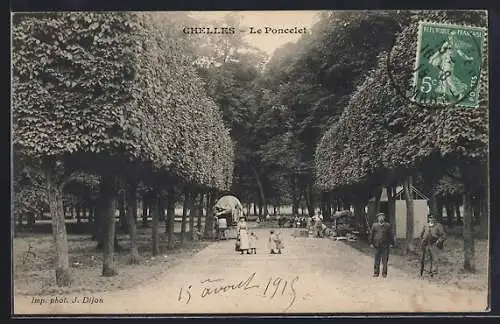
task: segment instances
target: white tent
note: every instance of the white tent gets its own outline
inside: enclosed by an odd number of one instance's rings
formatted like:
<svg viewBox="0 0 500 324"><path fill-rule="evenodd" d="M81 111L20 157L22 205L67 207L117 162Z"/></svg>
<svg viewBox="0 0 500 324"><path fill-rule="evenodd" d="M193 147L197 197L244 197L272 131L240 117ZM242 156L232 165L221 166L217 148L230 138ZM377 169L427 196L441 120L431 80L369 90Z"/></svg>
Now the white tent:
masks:
<svg viewBox="0 0 500 324"><path fill-rule="evenodd" d="M414 222L413 226L414 238L419 236L421 230L424 225L427 221L427 216L429 212L429 208L427 202L428 198L413 186L412 185L411 190L414 200L413 199L414 213ZM404 199L404 190L397 191L395 204L396 210L396 238L406 238L407 213L406 206L406 202Z"/></svg>

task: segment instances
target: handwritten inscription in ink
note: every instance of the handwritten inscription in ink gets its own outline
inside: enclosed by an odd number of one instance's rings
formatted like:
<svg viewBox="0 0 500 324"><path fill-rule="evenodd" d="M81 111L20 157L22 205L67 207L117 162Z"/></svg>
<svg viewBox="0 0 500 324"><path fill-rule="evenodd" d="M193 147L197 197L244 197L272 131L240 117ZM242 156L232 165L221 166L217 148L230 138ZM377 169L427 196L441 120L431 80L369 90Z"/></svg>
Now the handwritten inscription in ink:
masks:
<svg viewBox="0 0 500 324"><path fill-rule="evenodd" d="M227 282L223 279L213 279L209 278L200 281L200 285L194 288L193 284L189 284L184 287L179 289L178 302L189 304L193 298L199 298L203 299L214 298L221 295L225 295L238 291L246 293L250 291L258 296L268 299L272 299L288 297L290 301L286 309L290 308L296 299L296 292L295 285L300 277L296 276L290 280L277 276L266 277L265 281L260 281L256 279L257 273L254 272L245 279L233 282Z"/></svg>

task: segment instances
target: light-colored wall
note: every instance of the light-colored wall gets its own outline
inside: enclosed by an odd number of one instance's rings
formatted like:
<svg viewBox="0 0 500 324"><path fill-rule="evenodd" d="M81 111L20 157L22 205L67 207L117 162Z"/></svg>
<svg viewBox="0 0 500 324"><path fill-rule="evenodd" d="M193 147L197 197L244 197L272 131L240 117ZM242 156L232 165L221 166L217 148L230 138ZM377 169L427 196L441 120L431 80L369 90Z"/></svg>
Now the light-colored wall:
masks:
<svg viewBox="0 0 500 324"><path fill-rule="evenodd" d="M427 217L429 210L426 200L414 200L414 237L418 237L422 228L427 221ZM406 238L406 227L407 223L406 218L406 202L403 200L396 200L396 238Z"/></svg>

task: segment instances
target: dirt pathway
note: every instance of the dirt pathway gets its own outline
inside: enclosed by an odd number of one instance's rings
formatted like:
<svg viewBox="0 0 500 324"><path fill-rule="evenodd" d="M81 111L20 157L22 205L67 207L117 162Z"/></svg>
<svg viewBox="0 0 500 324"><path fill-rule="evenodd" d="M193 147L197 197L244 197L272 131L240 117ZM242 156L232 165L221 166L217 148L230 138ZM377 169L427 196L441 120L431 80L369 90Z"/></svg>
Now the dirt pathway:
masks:
<svg viewBox="0 0 500 324"><path fill-rule="evenodd" d="M268 230L254 229L258 237L258 253L254 255L241 255L234 251L234 240L216 242L168 272L162 279L142 287L118 292L96 294L92 296L71 295L58 297L60 302L56 302L55 297L43 299L35 296L15 298L15 313L57 314L62 313L84 314L145 313L228 313L243 312L247 313L318 312L326 313L361 312L454 312L484 311L487 306L487 294L453 288L444 288L394 268L390 268L388 278L372 278L372 259L342 243L324 239L291 237L292 229L282 229L286 247L283 255L269 255L266 250Z"/></svg>

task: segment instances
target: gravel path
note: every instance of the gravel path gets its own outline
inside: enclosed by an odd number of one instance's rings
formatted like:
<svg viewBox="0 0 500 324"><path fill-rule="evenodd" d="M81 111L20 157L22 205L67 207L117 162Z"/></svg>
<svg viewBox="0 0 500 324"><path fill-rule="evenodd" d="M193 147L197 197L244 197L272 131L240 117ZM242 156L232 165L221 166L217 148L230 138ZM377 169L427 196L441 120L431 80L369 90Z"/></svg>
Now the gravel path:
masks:
<svg viewBox="0 0 500 324"><path fill-rule="evenodd" d="M439 286L389 266L389 278L372 278L372 259L342 243L325 239L292 237L293 229L281 229L286 248L283 255L271 255L266 252L268 229L252 229L259 236L257 255L242 255L234 251L234 240L216 242L168 272L161 279L139 288L91 296L71 295L54 297L43 299L37 296L15 297L15 314L55 314L66 313L81 314L90 313L99 314L130 313L272 313L293 312L306 313L311 312L334 313L353 312L461 312L484 311L487 307L487 296L478 292Z"/></svg>

